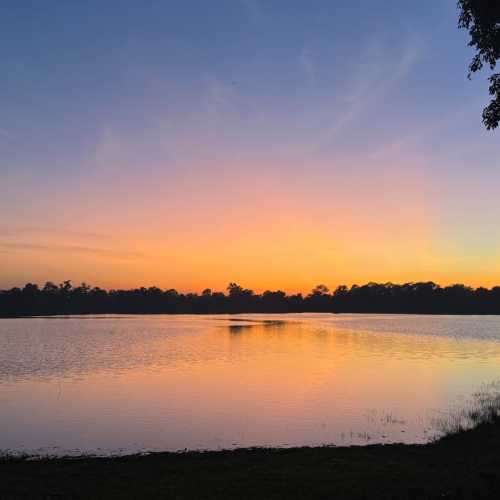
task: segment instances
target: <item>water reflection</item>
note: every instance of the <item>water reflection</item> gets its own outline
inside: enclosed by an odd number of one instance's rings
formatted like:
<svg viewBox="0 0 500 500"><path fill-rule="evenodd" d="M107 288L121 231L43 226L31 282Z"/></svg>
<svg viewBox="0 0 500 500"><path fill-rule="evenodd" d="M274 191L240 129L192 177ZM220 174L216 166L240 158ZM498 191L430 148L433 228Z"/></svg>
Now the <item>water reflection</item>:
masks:
<svg viewBox="0 0 500 500"><path fill-rule="evenodd" d="M250 330L254 329L258 327L265 329L279 329L284 328L287 323L291 323L284 320L251 320L243 318L228 318L229 323L230 324L226 326L231 334L238 334Z"/></svg>
<svg viewBox="0 0 500 500"><path fill-rule="evenodd" d="M163 316L44 319L0 320L0 449L34 450L39 448L61 454L69 450L129 452L151 450L267 445L361 444L377 442L423 442L440 430L434 425L437 417L461 404L485 382L500 378L500 318L348 316L304 315Z"/></svg>

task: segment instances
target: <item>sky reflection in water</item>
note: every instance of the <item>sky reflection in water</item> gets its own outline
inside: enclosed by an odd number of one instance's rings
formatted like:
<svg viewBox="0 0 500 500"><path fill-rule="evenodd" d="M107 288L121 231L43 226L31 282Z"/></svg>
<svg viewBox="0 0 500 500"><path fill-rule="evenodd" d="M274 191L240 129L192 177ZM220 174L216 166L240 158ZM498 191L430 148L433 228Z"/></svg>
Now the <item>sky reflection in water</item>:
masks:
<svg viewBox="0 0 500 500"><path fill-rule="evenodd" d="M424 442L437 434L435 421L467 403L472 394L486 384L500 378L500 317L408 316L303 314L299 315L181 316L145 316L14 319L0 321L0 449L49 453L123 453L150 450L170 450L264 445L277 446L332 444L363 444L379 442Z"/></svg>

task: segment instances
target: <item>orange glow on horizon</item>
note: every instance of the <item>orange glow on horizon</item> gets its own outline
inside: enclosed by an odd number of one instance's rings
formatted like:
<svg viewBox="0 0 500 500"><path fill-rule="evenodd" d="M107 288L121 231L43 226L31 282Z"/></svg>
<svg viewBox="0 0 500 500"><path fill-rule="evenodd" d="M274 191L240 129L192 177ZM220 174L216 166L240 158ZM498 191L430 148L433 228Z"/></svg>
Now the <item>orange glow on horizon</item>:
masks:
<svg viewBox="0 0 500 500"><path fill-rule="evenodd" d="M230 281L259 292L268 289L307 293L317 284L324 283L332 289L341 284L363 284L370 281L385 282L434 281L442 285L460 282L473 286L492 286L500 283L500 261L490 249L476 255L463 255L460 247L443 238L432 182L417 168L383 165L370 177L359 177L354 169L340 175L333 170L311 178L306 170L297 170L295 174L283 177L278 169L259 168L259 176L252 171L252 165L242 164L232 170L223 164L216 175L207 168L193 181L192 173L184 172L170 198L154 187L130 183L110 193L97 188L86 192L93 210L70 211L71 220L79 221L75 230L27 230L2 238L1 245L3 267L0 287L19 286L27 282L62 281L68 279L106 288L129 288L152 285L181 291L224 290ZM70 207L71 194L64 194L61 203ZM170 186L163 173L155 184ZM222 186L214 179L225 180Z"/></svg>

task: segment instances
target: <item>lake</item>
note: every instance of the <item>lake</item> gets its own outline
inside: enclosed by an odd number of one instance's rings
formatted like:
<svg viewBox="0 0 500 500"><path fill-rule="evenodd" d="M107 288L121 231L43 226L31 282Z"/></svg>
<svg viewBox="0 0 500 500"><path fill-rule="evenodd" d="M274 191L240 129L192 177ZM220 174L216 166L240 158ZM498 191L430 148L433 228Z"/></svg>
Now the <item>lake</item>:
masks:
<svg viewBox="0 0 500 500"><path fill-rule="evenodd" d="M0 319L0 450L57 455L89 453L100 454L120 454L145 451L230 448L255 446L344 445L400 442L421 444L440 435L443 421L469 405L478 391L497 391L500 377L500 316L360 315L302 314L250 315L183 315L52 317L53 318Z"/></svg>

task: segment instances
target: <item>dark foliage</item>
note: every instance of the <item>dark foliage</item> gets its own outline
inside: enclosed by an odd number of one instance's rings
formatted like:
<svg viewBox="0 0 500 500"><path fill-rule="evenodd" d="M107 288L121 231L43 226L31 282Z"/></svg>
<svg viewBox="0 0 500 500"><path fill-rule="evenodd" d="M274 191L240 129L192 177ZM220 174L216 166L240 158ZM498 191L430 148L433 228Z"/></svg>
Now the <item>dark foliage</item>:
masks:
<svg viewBox="0 0 500 500"><path fill-rule="evenodd" d="M477 51L469 67L469 77L474 73L481 70L485 64L493 71L500 56L500 0L458 0L458 6L460 10L459 27L467 29L471 38L469 46L474 47ZM500 72L489 77L489 91L493 98L491 102L483 111L483 121L487 129L494 129L500 124Z"/></svg>
<svg viewBox="0 0 500 500"><path fill-rule="evenodd" d="M255 313L322 312L467 314L500 314L500 287L475 289L462 285L441 287L432 282L397 284L387 283L383 284L371 283L362 286L354 285L350 288L341 285L332 293L323 285L316 286L306 297L301 294L288 295L281 291L267 291L257 294L234 283L228 284L227 293L216 292L206 289L201 294L191 293L180 293L173 289L164 290L155 287L126 290L106 290L84 284L74 288L69 280L58 285L48 281L42 289L30 282L21 288L0 291L0 316L7 317L36 315L119 313L142 314L169 313Z"/></svg>

